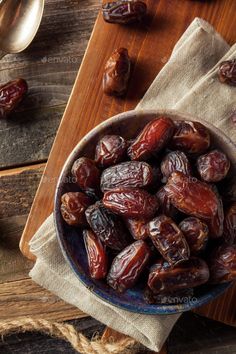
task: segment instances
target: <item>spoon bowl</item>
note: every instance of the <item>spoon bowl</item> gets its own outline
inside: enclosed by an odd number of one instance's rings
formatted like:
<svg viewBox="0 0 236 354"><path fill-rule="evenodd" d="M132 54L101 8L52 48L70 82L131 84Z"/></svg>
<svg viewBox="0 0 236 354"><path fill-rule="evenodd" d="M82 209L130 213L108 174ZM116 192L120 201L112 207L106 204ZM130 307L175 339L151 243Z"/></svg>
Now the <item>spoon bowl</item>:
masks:
<svg viewBox="0 0 236 354"><path fill-rule="evenodd" d="M0 57L2 57L6 54L11 53L17 53L22 51L30 44L34 37L39 27L42 17L44 6L44 0L0 0Z"/></svg>

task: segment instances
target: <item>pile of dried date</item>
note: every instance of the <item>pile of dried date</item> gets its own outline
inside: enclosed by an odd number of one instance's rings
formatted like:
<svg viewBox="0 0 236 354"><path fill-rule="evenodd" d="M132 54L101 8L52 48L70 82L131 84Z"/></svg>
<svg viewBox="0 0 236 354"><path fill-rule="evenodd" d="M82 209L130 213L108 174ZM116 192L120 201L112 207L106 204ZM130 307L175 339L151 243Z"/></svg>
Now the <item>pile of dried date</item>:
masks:
<svg viewBox="0 0 236 354"><path fill-rule="evenodd" d="M94 160L82 156L74 162L71 172L78 187L79 192L68 192L61 197L61 214L67 224L82 229L91 278L106 280L109 285L118 292L123 292L137 284L145 289L145 299L150 302L156 302L156 295L165 294L175 295L186 290L198 287L205 283L214 284L231 281L236 278L236 202L224 205L218 190L230 174L230 162L225 153L211 147L210 134L207 128L198 122L174 121L165 116L154 119L146 125L134 140L128 141L117 135L107 135L101 138L96 147Z"/></svg>

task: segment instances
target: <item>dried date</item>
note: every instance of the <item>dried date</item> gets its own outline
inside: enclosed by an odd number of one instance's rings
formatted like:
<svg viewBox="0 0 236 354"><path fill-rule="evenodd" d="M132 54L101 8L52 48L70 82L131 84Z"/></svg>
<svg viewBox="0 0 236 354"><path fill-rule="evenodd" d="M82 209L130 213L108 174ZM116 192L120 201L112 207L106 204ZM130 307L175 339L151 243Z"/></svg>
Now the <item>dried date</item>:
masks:
<svg viewBox="0 0 236 354"><path fill-rule="evenodd" d="M134 161L129 161L110 167L103 171L101 178L101 188L102 192L108 191L114 189L121 187L136 188L140 188L145 187L151 184L153 179L153 172L151 166L144 162Z"/></svg>
<svg viewBox="0 0 236 354"><path fill-rule="evenodd" d="M100 239L103 243L112 249L117 250L121 250L128 245L128 236L124 226L121 220L117 216L113 214L108 210L107 210L101 202L96 202L95 204L90 206L86 211L85 215L88 223L93 231Z"/></svg>
<svg viewBox="0 0 236 354"><path fill-rule="evenodd" d="M205 249L208 239L208 232L209 232L207 224L195 217L188 217L183 220L179 225L179 227L182 232L183 233L188 244L191 252L191 254L197 254Z"/></svg>
<svg viewBox="0 0 236 354"><path fill-rule="evenodd" d="M211 186L205 183L198 180L194 177L186 177L183 173L179 172L173 172L169 179L167 183L164 187L171 202L175 207L184 213L201 218L206 219L211 219L217 214L218 206L218 198L216 194L211 187Z"/></svg>
<svg viewBox="0 0 236 354"><path fill-rule="evenodd" d="M167 260L170 266L174 266L179 263L189 259L190 255L189 247L182 232L174 222L172 219L164 215L161 215L150 221L148 225L149 235L153 243L157 249L161 254L165 260Z"/></svg>
<svg viewBox="0 0 236 354"><path fill-rule="evenodd" d="M148 221L145 219L126 219L124 220L129 231L133 237L134 239L138 240L142 239L142 240L146 239L149 235L149 233L147 225Z"/></svg>
<svg viewBox="0 0 236 354"><path fill-rule="evenodd" d="M202 180L206 181L207 182L218 182L225 178L229 170L230 166L230 162L226 155L222 152L218 150L214 150L197 158L197 168Z"/></svg>
<svg viewBox="0 0 236 354"><path fill-rule="evenodd" d="M231 60L225 61L221 63L220 64L218 73L219 79L222 83L225 83L231 85L236 86L236 59Z"/></svg>
<svg viewBox="0 0 236 354"><path fill-rule="evenodd" d="M222 245L212 253L209 263L210 275L210 282L215 284L222 283L234 280L236 279L236 245L228 246L230 245Z"/></svg>
<svg viewBox="0 0 236 354"><path fill-rule="evenodd" d="M205 152L209 148L210 144L210 134L207 128L202 124L198 122L184 121L175 121L176 129L170 144L172 149L184 151L185 153L196 154L200 154Z"/></svg>
<svg viewBox="0 0 236 354"><path fill-rule="evenodd" d="M124 24L128 24L142 20L146 14L147 10L146 4L145 3L141 1L127 0L119 0L121 1L110 2L103 4L102 9L103 17L105 21L111 23Z"/></svg>
<svg viewBox="0 0 236 354"><path fill-rule="evenodd" d="M96 147L95 152L95 161L100 167L105 168L116 164L124 160L126 153L127 146L127 142L121 136L115 135L106 135L100 139Z"/></svg>
<svg viewBox="0 0 236 354"><path fill-rule="evenodd" d="M85 215L85 211L89 206L92 202L90 198L88 196L81 192L69 192L64 194L63 194L61 198L61 214L66 223L73 226L86 226L87 224Z"/></svg>
<svg viewBox="0 0 236 354"><path fill-rule="evenodd" d="M106 63L103 78L103 90L107 95L116 96L123 96L126 92L128 87L128 83L130 75L131 62L128 53L127 49L123 48L119 48L113 52L111 56Z"/></svg>
<svg viewBox="0 0 236 354"><path fill-rule="evenodd" d="M227 244L232 245L236 243L236 202L235 202L231 204L231 205L227 210L225 214L224 224L223 233L224 240Z"/></svg>
<svg viewBox="0 0 236 354"><path fill-rule="evenodd" d="M184 152L178 151L172 151L165 156L161 163L161 170L163 177L162 181L164 182L162 183L166 183L172 172L179 171L185 174L186 175L191 175L191 168L190 163L187 157Z"/></svg>
<svg viewBox="0 0 236 354"><path fill-rule="evenodd" d="M170 118L166 117L160 117L150 122L145 126L141 132L128 149L128 154L131 160L148 160L166 146L172 136L174 132L174 123Z"/></svg>
<svg viewBox="0 0 236 354"><path fill-rule="evenodd" d="M147 264L151 254L150 250L147 244L143 240L139 240L126 247L123 251L116 256L112 263L107 279L108 284L114 289L119 292L123 292L129 288L133 287L137 281L143 270Z"/></svg>
<svg viewBox="0 0 236 354"><path fill-rule="evenodd" d="M197 286L201 285L207 282L209 278L209 270L206 262L199 258L193 257L188 260L184 262L179 264L173 268L170 268L168 263L164 260L160 260L154 265L152 267L150 271L148 281L148 285L153 292L157 294L159 293L174 292L182 289L193 288Z"/></svg>
<svg viewBox="0 0 236 354"><path fill-rule="evenodd" d="M0 86L0 120L1 118L5 118L12 112L13 112L23 99L28 91L28 87L27 82L23 79L19 78L19 79L14 80Z"/></svg>
<svg viewBox="0 0 236 354"><path fill-rule="evenodd" d="M178 215L178 211L173 205L171 202L170 198L168 196L164 186L160 188L156 194L159 204L159 211L160 213L170 217L173 218L174 218Z"/></svg>
<svg viewBox="0 0 236 354"><path fill-rule="evenodd" d="M158 208L158 202L156 196L149 194L147 191L136 188L121 188L105 192L103 199L104 205L113 212L120 215L124 216L128 218L137 218L135 219L144 218L149 218L153 217L156 212Z"/></svg>
<svg viewBox="0 0 236 354"><path fill-rule="evenodd" d="M105 248L102 243L100 239L90 230L84 230L83 232L84 242L86 250L88 261L90 276L95 279L104 279L106 276L108 268L108 260Z"/></svg>
<svg viewBox="0 0 236 354"><path fill-rule="evenodd" d="M77 184L83 191L94 193L98 193L100 180L100 172L96 165L94 161L90 159L85 157L81 157L74 162L71 172L74 177Z"/></svg>

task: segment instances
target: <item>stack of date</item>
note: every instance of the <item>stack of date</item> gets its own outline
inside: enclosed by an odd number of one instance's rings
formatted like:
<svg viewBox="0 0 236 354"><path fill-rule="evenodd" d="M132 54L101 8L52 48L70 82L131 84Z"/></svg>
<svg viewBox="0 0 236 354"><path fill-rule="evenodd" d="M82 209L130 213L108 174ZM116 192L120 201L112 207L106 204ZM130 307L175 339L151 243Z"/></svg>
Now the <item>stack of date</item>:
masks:
<svg viewBox="0 0 236 354"><path fill-rule="evenodd" d="M198 122L174 121L164 115L149 122L134 139L129 141L118 135L107 135L101 138L95 149L94 160L82 157L75 161L71 172L80 191L65 193L61 199L61 214L67 224L82 229L88 261L89 272L92 278L101 279L118 292L123 292L136 285L144 289L145 300L155 302L155 296L165 294L175 295L206 284L216 284L230 281L236 278L236 202L224 205L218 187L222 185L230 173L230 161L224 152L212 147L210 133L207 128Z"/></svg>

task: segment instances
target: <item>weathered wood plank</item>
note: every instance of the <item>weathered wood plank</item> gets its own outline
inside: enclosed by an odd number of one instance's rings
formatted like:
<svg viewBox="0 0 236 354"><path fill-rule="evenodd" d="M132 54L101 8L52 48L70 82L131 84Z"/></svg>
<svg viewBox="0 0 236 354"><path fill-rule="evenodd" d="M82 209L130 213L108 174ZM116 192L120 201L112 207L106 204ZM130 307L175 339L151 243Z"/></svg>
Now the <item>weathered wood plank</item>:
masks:
<svg viewBox="0 0 236 354"><path fill-rule="evenodd" d="M60 121L86 47L96 17L100 2L99 0L82 1L54 0L47 0L45 4L45 11L39 31L31 45L23 53L8 55L1 60L0 67L0 82L4 82L17 77L24 77L29 85L29 93L25 100L14 115L6 121L0 120L0 168L16 166L27 164L37 161L46 161Z"/></svg>
<svg viewBox="0 0 236 354"><path fill-rule="evenodd" d="M0 287L0 320L11 319L15 319L22 316L29 316L33 318L41 317L42 318L56 320L65 320L84 317L88 315L74 307L66 303L48 291L45 290L30 279L21 279L19 280L2 283Z"/></svg>
<svg viewBox="0 0 236 354"><path fill-rule="evenodd" d="M0 283L16 280L27 277L29 270L33 265L30 261L23 257L19 249L19 242L34 196L45 165L39 163L38 165L4 171L0 171L0 193L1 197L0 204Z"/></svg>

